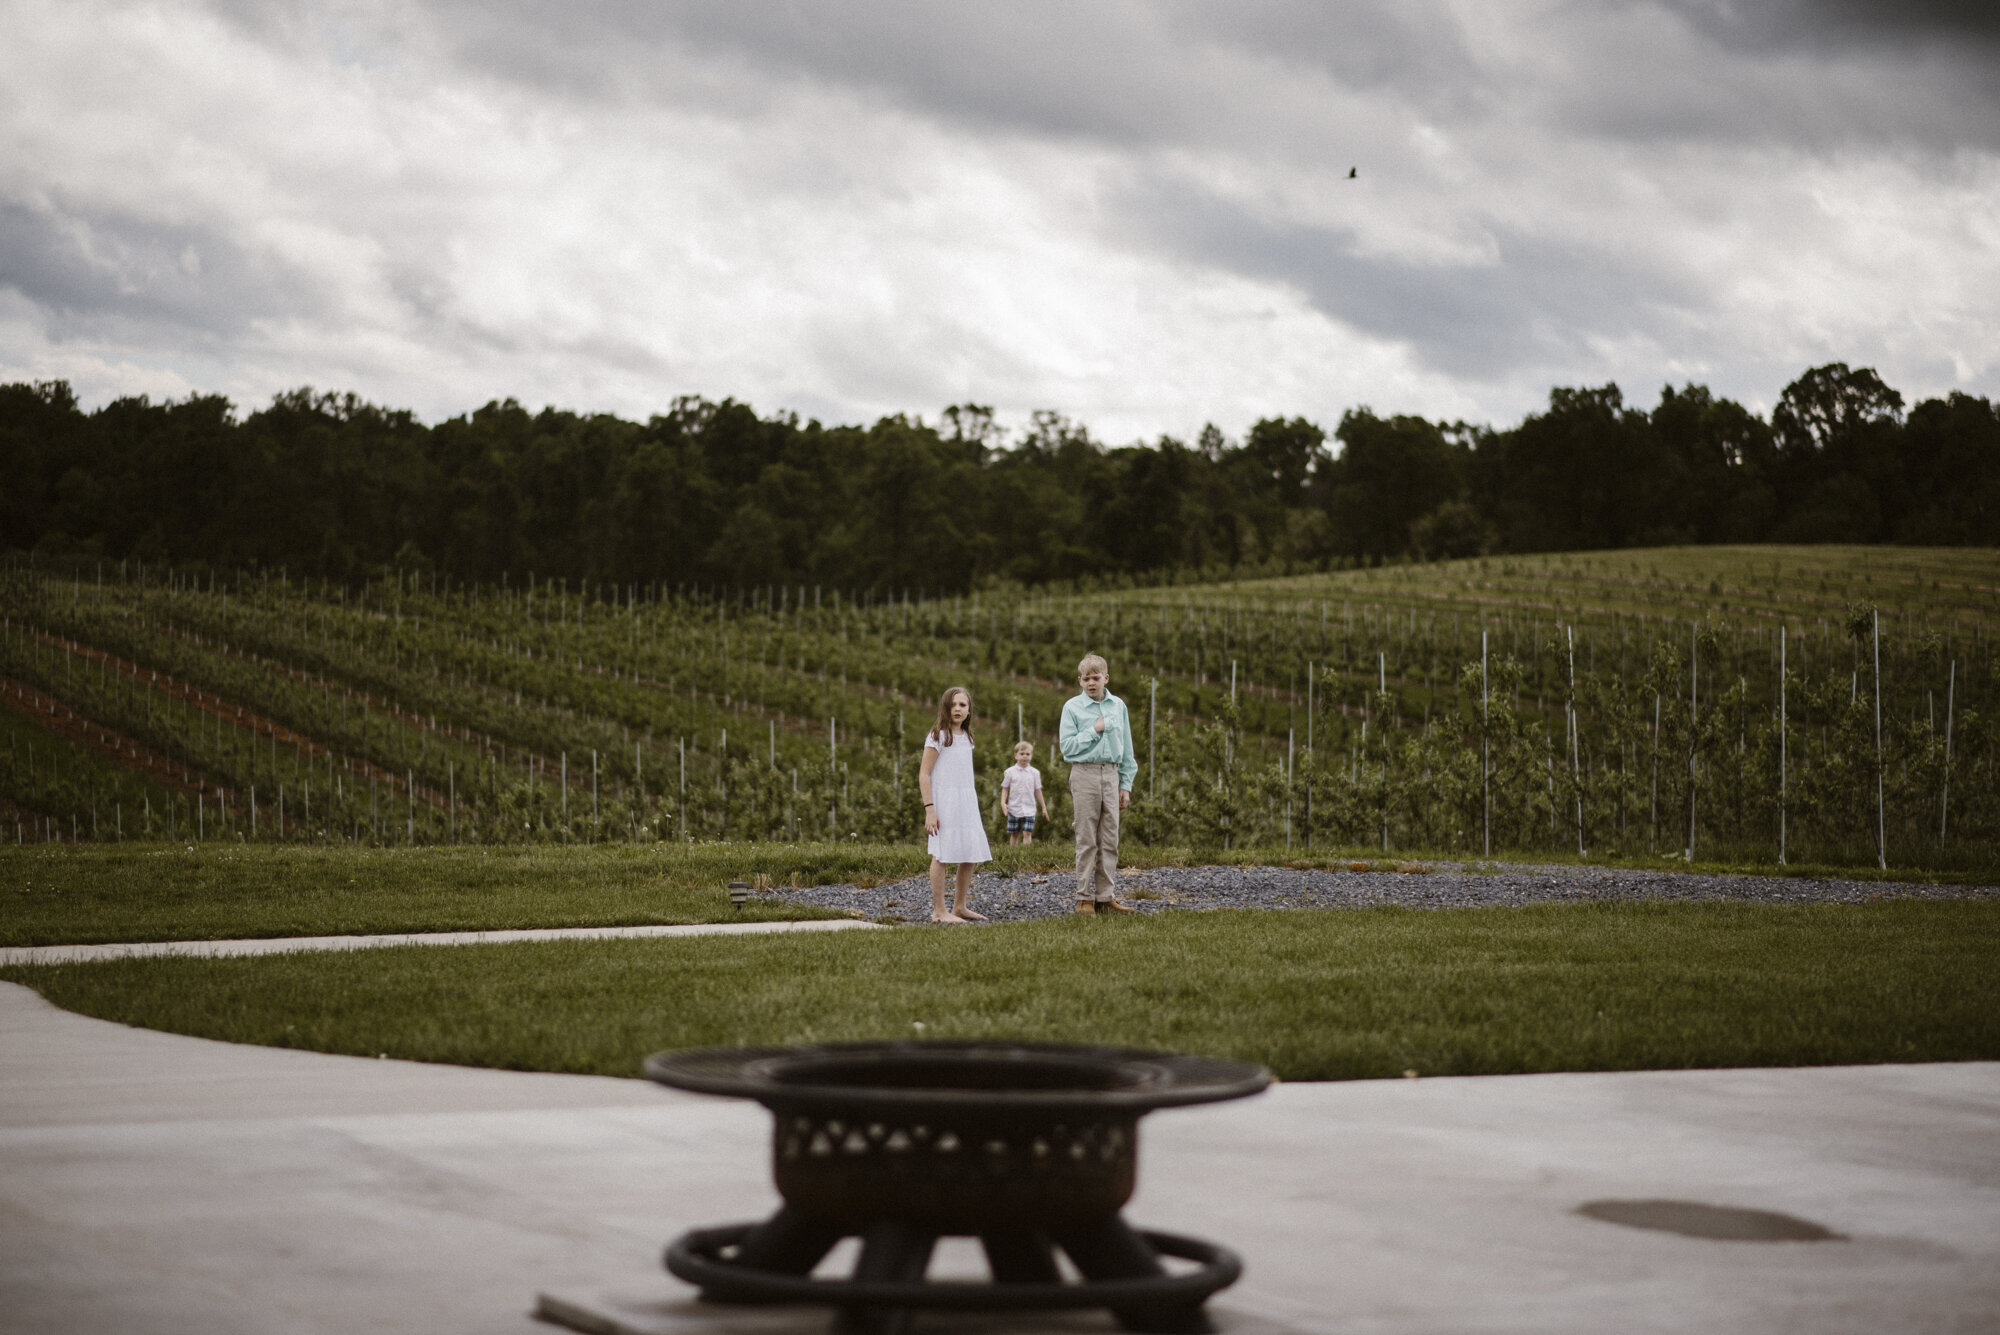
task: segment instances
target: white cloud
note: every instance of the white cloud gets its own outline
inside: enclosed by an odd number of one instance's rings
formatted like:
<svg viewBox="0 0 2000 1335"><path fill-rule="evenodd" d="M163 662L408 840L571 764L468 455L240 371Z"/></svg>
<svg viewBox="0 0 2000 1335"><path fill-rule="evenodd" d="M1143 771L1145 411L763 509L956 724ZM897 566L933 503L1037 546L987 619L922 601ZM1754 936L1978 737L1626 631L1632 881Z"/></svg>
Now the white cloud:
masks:
<svg viewBox="0 0 2000 1335"><path fill-rule="evenodd" d="M498 397L644 416L691 392L845 421L979 400L1014 422L1053 406L1114 441L1299 412L1330 424L1350 405L1506 422L1539 404L1550 385L1620 381L1639 400L1665 379L1696 379L1760 405L1805 366L1834 359L1874 365L1908 393L2000 392L2000 163L1980 66L1934 41L1795 40L1810 27L1742 33L1708 13L1647 6L1106 5L1042 7L635 5L629 7L127 4L0 4L0 231L0 379L69 377L88 403L125 393L224 392L250 408L298 383L346 390L435 419Z"/></svg>

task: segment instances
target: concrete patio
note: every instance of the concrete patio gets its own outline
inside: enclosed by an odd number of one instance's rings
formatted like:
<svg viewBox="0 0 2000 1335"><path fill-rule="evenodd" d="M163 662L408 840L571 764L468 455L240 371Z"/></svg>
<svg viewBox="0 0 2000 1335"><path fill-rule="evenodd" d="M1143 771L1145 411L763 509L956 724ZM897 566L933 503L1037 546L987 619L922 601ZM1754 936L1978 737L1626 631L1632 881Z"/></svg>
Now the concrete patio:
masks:
<svg viewBox="0 0 2000 1335"><path fill-rule="evenodd" d="M2000 1330L2000 1063L1855 1068L1525 1076L1281 1086L1251 1101L1148 1118L1134 1222L1221 1240L1244 1254L1248 1273L1212 1305L1224 1330L1362 1332L1525 1331L1843 1332ZM24 988L0 984L0 1330L28 1332L515 1332L533 1332L535 1306L612 1330L821 1331L824 1312L773 1314L701 1306L658 1266L663 1242L689 1226L758 1217L776 1205L768 1180L768 1115L756 1107L675 1094L642 1082L452 1068L245 1047L133 1029L56 1011ZM1586 1202L1663 1200L1781 1212L1842 1236L1824 1241L1727 1241L1612 1223L1577 1213ZM934 1320L923 1329L1109 1329L1097 1316L1036 1325ZM974 1268L969 1248L946 1251L941 1266Z"/></svg>

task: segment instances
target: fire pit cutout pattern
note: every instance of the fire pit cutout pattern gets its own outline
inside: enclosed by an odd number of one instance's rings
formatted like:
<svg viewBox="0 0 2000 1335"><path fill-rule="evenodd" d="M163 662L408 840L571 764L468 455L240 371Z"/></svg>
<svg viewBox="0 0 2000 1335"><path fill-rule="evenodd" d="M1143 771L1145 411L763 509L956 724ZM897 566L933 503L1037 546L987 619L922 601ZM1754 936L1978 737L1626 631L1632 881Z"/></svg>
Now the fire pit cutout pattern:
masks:
<svg viewBox="0 0 2000 1335"><path fill-rule="evenodd" d="M1171 1332L1210 1330L1201 1304L1240 1275L1240 1261L1224 1248L1195 1239L1134 1230L1118 1214L1136 1186L1137 1121L1152 1110L1246 1097L1267 1087L1270 1073L1249 1063L1118 1048L995 1042L925 1042L659 1053L645 1063L648 1077L675 1088L757 1100L774 1114L773 1172L784 1206L766 1222L693 1230L667 1249L667 1268L717 1301L828 1304L837 1308L836 1331L903 1331L916 1310L1108 1308L1127 1330ZM936 1282L924 1278L935 1243L942 1236L976 1236L984 1248L993 1283ZM860 1258L850 1279L814 1279L812 1269L849 1235L861 1239ZM1055 1259L1059 1248L1084 1279L1065 1283ZM1162 1255L1193 1263L1169 1272Z"/></svg>

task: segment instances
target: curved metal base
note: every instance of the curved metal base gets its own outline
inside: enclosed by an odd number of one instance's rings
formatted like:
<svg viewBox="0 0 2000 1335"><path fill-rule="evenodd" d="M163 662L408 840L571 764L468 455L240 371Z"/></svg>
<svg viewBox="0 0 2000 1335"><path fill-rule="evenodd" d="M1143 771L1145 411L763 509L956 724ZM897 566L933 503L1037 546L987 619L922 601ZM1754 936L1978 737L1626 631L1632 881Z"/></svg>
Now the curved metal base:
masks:
<svg viewBox="0 0 2000 1335"><path fill-rule="evenodd" d="M1241 1275L1241 1259L1224 1247L1195 1238L1131 1228L1115 1215L1091 1224L1047 1230L1009 1229L979 1234L995 1278L992 1284L928 1281L923 1277L939 1232L916 1223L884 1220L861 1230L862 1254L851 1279L813 1279L809 1272L841 1238L858 1230L783 1209L769 1221L691 1230L669 1246L664 1259L669 1272L700 1287L705 1298L724 1302L822 1304L839 1308L834 1330L862 1335L890 1335L907 1329L916 1309L985 1311L1109 1308L1125 1330L1180 1335L1213 1331L1201 1304ZM1086 1278L1080 1283L1063 1283L1052 1250L1059 1245ZM1171 1275L1159 1262L1160 1255L1195 1262L1196 1270Z"/></svg>

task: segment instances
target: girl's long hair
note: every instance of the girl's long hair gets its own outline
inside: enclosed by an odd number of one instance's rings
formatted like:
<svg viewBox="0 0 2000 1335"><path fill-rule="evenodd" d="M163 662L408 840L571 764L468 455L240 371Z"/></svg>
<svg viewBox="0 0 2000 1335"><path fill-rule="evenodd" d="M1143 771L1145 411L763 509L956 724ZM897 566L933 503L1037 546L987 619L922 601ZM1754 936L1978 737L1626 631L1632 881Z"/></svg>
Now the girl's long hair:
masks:
<svg viewBox="0 0 2000 1335"><path fill-rule="evenodd" d="M937 724L931 734L944 747L951 746L953 738L951 708L954 696L963 695L967 703L967 714L962 729L969 739L972 735L973 727L972 697L966 687L954 686L946 689L941 696Z"/></svg>

